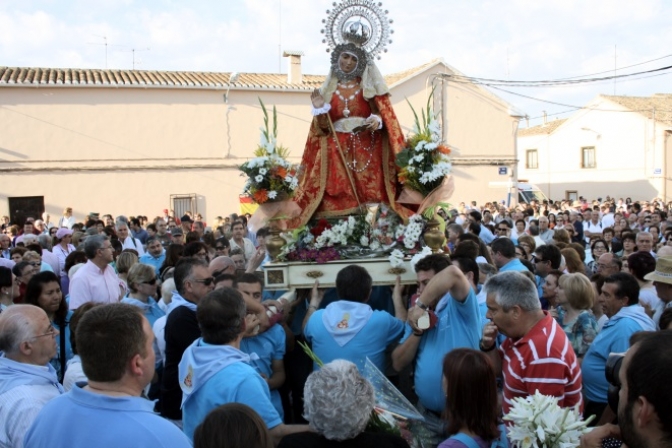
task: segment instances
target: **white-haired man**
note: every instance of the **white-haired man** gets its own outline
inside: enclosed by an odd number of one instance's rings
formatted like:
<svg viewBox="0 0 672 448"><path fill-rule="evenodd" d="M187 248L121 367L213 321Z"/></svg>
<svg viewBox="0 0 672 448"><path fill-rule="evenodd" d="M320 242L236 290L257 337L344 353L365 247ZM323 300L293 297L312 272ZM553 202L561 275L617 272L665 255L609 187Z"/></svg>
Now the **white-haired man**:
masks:
<svg viewBox="0 0 672 448"><path fill-rule="evenodd" d="M58 382L56 372L49 362L56 354L56 337L60 333L52 325L46 313L41 308L31 305L15 305L8 308L0 314L0 352L4 352L4 356L0 358L0 447L23 447L23 440L26 432L46 403L64 392L62 387Z"/></svg>
<svg viewBox="0 0 672 448"><path fill-rule="evenodd" d="M560 406L564 407L583 406L581 391L582 387L581 370L572 346L563 330L549 314L542 310L535 284L521 272L507 271L495 275L488 280L484 286L487 296L486 302L488 310L486 317L492 321L485 325L480 345L481 351L488 352L496 367L496 374L502 373L504 379L503 398L503 409L505 414L509 412L515 398L531 395L538 391L543 394L558 397ZM496 351L496 335L501 333L508 337Z"/></svg>

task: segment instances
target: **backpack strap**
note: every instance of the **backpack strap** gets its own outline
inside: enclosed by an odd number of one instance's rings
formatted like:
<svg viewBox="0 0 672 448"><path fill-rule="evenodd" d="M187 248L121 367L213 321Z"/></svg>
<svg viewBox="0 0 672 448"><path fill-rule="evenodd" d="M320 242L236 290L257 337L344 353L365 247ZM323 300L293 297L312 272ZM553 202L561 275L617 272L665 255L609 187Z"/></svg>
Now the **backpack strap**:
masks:
<svg viewBox="0 0 672 448"><path fill-rule="evenodd" d="M468 447L466 448L480 448L478 444L472 437L467 435L463 433L458 433L450 437L450 439L453 439L458 441L462 443Z"/></svg>

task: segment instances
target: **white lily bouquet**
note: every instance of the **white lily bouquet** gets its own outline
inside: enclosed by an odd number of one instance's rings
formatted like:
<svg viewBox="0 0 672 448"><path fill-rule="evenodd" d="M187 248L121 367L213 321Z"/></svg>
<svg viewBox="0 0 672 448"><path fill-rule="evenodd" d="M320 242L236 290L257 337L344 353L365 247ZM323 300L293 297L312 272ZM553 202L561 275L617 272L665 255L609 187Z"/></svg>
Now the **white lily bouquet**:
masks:
<svg viewBox="0 0 672 448"><path fill-rule="evenodd" d="M519 448L575 448L579 446L581 435L589 431L586 427L595 416L592 416L586 420L582 420L578 406L573 408L563 408L559 406L557 397L547 396L537 391L534 395L513 399L513 406L508 414L503 419L513 423L507 427L508 437L514 447Z"/></svg>

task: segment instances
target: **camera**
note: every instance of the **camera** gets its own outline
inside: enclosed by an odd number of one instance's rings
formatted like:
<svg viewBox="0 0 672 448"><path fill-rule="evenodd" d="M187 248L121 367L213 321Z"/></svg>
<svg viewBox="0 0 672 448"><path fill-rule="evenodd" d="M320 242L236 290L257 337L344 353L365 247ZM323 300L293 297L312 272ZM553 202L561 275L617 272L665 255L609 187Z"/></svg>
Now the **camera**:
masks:
<svg viewBox="0 0 672 448"><path fill-rule="evenodd" d="M622 385L620 381L619 374L625 355L625 353L610 353L605 366L605 372L606 378L609 384L607 397L609 406L614 412L618 412L619 393Z"/></svg>

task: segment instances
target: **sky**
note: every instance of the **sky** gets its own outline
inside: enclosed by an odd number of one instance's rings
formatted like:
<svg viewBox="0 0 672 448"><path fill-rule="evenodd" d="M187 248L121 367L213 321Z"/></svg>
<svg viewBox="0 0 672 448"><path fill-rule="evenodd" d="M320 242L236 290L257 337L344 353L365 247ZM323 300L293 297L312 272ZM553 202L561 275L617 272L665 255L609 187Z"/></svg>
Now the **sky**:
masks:
<svg viewBox="0 0 672 448"><path fill-rule="evenodd" d="M318 0L0 0L0 66L132 69L150 70L286 73L288 60L280 57L281 50L303 50L302 66L304 74L326 74L330 62L320 30L333 1ZM377 64L383 74L405 70L440 58L467 76L503 80L549 80L571 77L598 77L624 74L655 69L672 65L672 23L672 2L663 0L490 0L381 0L393 23L393 42ZM643 96L671 92L672 69L659 73L578 85L536 88L500 87L531 99L490 88L494 93L528 116L531 125L540 124L545 111L550 119L565 118L599 94Z"/></svg>

